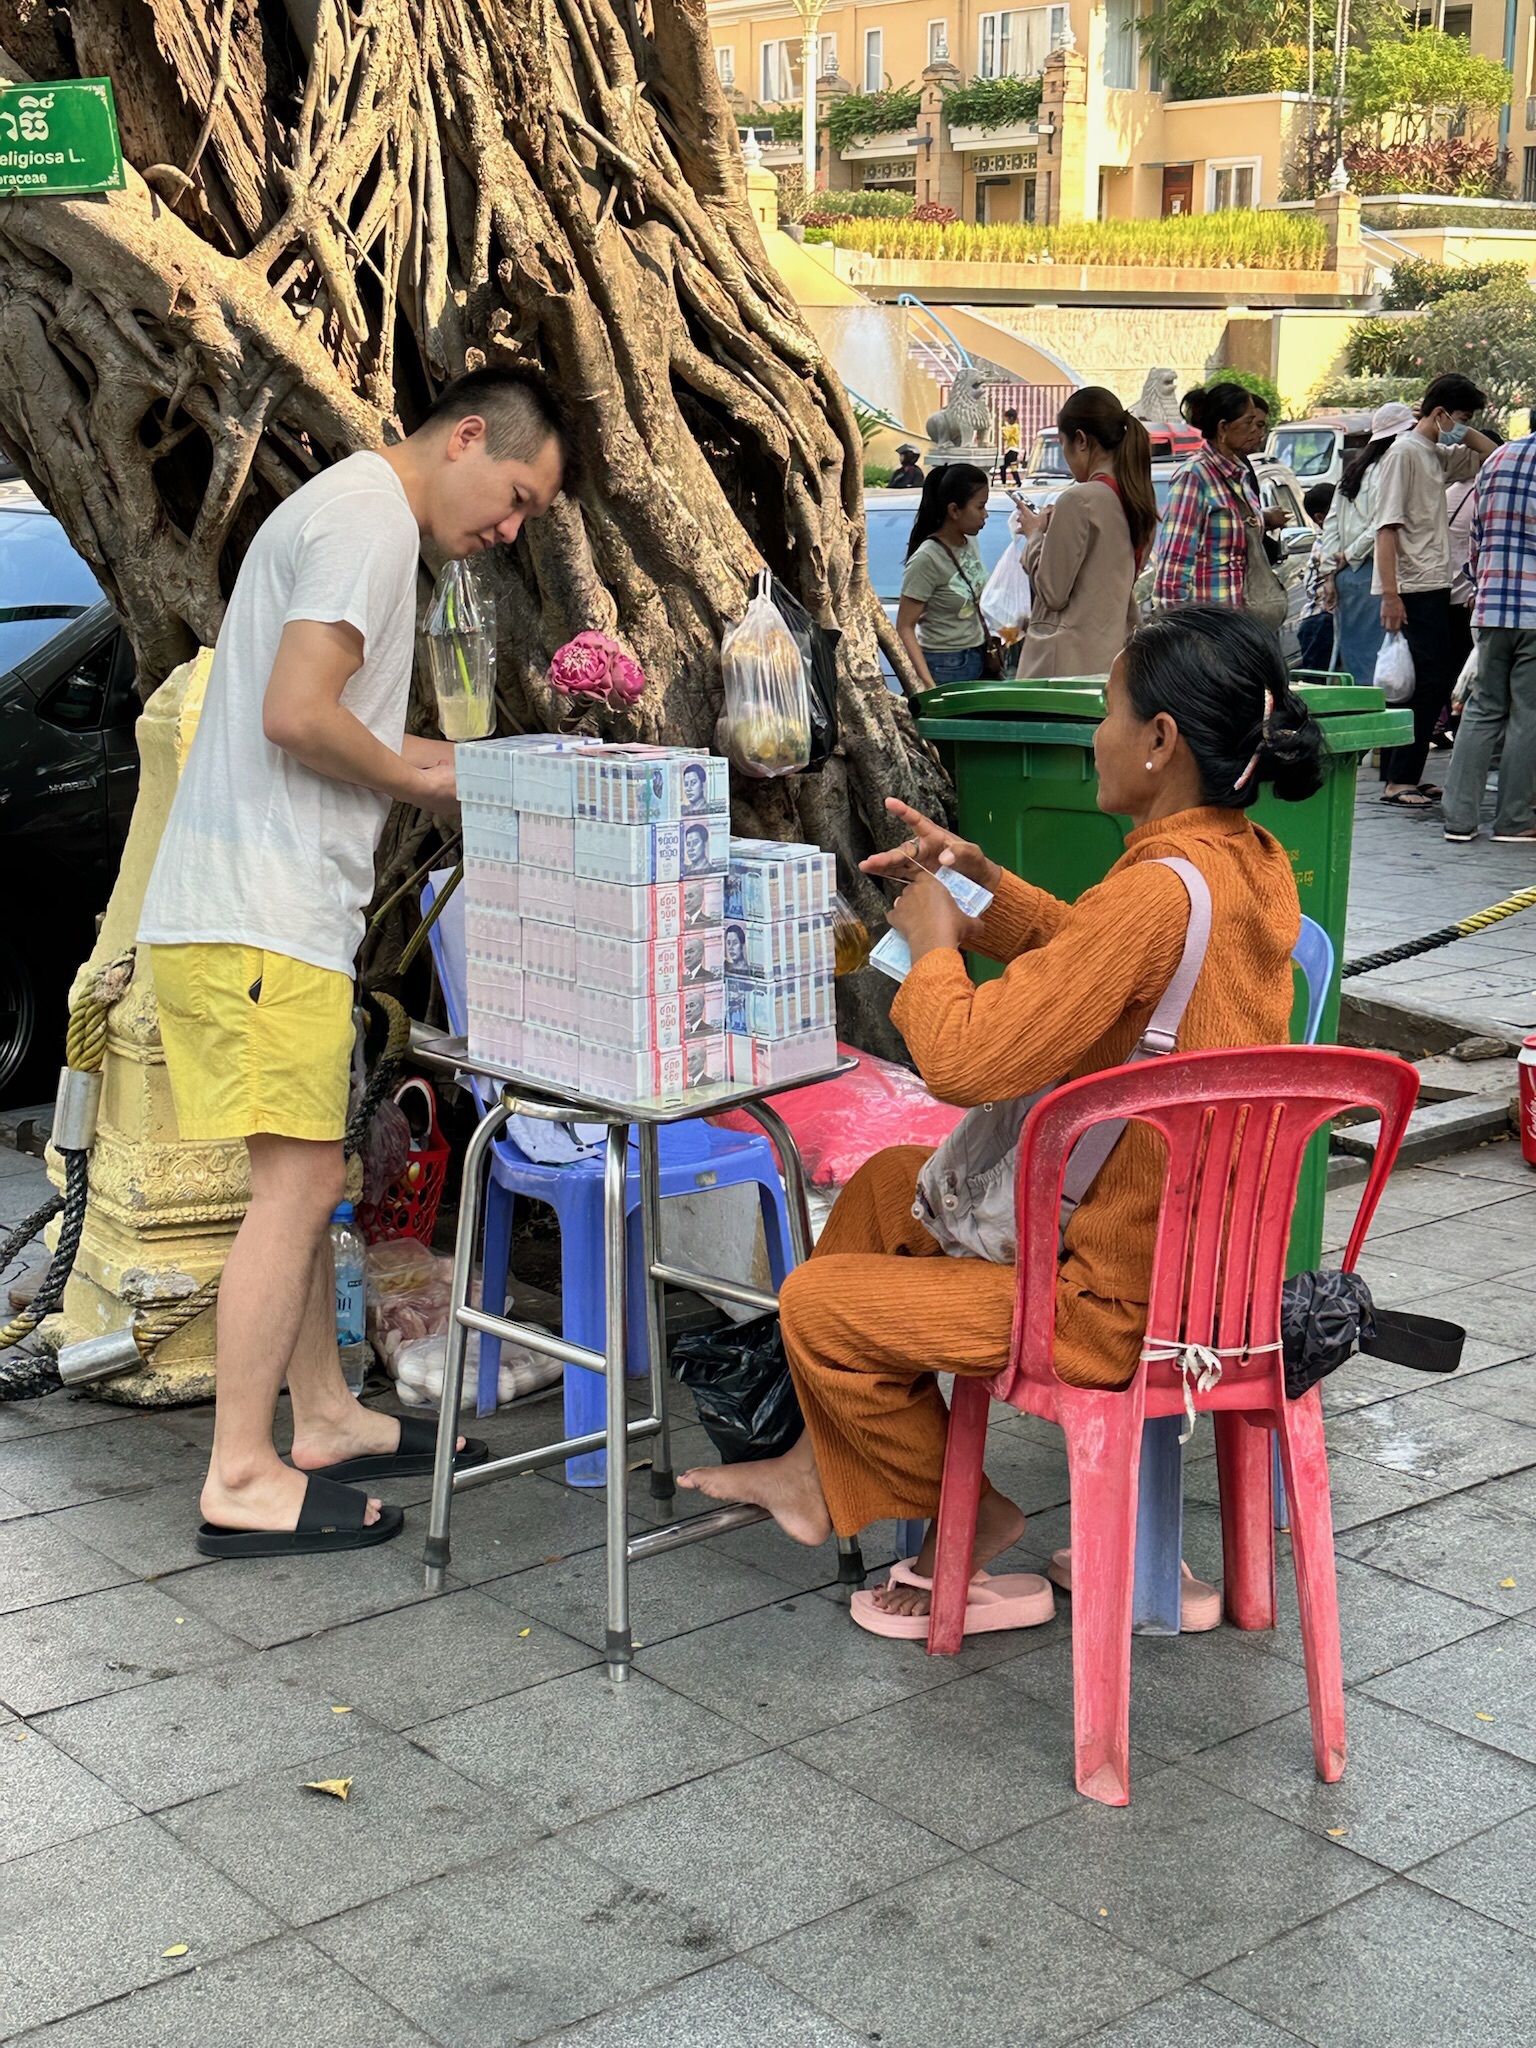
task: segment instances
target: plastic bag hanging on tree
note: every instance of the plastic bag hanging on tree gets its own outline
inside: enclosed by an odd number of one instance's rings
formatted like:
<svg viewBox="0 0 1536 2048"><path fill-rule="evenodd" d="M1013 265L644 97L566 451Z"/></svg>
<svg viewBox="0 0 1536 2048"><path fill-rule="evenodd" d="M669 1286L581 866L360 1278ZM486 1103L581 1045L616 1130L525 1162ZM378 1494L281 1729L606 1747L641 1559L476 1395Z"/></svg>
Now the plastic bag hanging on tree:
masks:
<svg viewBox="0 0 1536 2048"><path fill-rule="evenodd" d="M754 593L742 620L726 632L721 649L725 704L719 739L739 771L755 778L775 778L806 768L811 744L809 691L806 676L806 659L772 600L768 571L755 578Z"/></svg>
<svg viewBox="0 0 1536 2048"><path fill-rule="evenodd" d="M466 741L486 737L494 726L496 646L495 600L476 577L468 560L448 561L439 577L424 634L428 663L437 703L440 730L449 741Z"/></svg>

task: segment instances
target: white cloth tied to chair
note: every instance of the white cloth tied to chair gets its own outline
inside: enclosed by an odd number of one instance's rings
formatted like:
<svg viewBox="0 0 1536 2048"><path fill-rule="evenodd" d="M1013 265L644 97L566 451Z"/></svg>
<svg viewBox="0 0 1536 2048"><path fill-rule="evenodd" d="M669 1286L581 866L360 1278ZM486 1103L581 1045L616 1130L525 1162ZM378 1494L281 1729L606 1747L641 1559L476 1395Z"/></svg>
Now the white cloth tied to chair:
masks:
<svg viewBox="0 0 1536 2048"><path fill-rule="evenodd" d="M1181 1446L1191 1439L1196 1423L1195 1393L1210 1393L1223 1377L1225 1359L1244 1359L1262 1352L1281 1350L1279 1341L1262 1345L1221 1348L1148 1337L1144 1341L1140 1356L1142 1364L1173 1364L1180 1374L1184 1398L1185 1426L1178 1439Z"/></svg>

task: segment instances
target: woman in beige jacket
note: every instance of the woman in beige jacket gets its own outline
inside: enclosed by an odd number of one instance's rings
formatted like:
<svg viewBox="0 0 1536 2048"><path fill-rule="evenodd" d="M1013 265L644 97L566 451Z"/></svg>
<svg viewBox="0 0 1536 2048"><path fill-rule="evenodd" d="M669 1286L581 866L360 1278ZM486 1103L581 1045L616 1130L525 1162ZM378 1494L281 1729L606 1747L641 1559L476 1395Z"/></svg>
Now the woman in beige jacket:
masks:
<svg viewBox="0 0 1536 2048"><path fill-rule="evenodd" d="M1087 386L1075 392L1057 414L1061 447L1075 481L1042 515L1020 505L1017 519L1025 537L1024 562L1034 597L1017 673L1022 677L1104 676L1139 621L1132 590L1157 528L1157 512L1150 471L1150 446L1146 430L1108 389Z"/></svg>

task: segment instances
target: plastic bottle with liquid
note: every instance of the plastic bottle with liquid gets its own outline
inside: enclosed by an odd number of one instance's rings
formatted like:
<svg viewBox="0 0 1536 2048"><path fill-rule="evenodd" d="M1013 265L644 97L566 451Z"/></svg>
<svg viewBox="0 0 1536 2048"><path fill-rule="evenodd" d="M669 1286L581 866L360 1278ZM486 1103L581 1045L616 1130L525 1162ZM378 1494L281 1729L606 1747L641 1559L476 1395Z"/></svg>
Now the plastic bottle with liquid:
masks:
<svg viewBox="0 0 1536 2048"><path fill-rule="evenodd" d="M350 1392L361 1394L366 1377L369 1354L365 1339L366 1298L365 1245L355 1225L353 1204L344 1201L333 1210L330 1235L335 1275L336 1333L342 1373Z"/></svg>

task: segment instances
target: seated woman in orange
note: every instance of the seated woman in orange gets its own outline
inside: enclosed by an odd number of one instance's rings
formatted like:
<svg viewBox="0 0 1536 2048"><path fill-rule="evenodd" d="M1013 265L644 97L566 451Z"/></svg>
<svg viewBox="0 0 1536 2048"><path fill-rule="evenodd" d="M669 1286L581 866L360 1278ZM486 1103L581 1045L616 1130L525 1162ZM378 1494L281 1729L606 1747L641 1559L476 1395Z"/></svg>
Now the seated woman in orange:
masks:
<svg viewBox="0 0 1536 2048"><path fill-rule="evenodd" d="M1210 943L1176 1040L1180 1051L1287 1041L1300 906L1285 849L1244 814L1266 781L1282 799L1302 800L1319 787L1319 729L1289 687L1274 635L1242 612L1191 606L1159 617L1133 635L1111 671L1095 747L1100 809L1133 821L1125 853L1102 881L1071 905L1002 870L976 847L890 800L913 833L905 848L863 864L882 878L947 863L994 892L993 906L973 925L931 876L912 881L890 912L914 960L891 1010L926 1084L943 1100L967 1106L1018 1096L1125 1060L1180 961L1190 911L1186 887L1161 860L1180 856L1198 869L1211 895ZM782 1333L807 1430L780 1459L686 1472L680 1481L715 1497L762 1504L795 1539L812 1545L876 1522L936 1515L948 1421L936 1374L994 1375L1006 1362L1016 1286L1013 1267L947 1256L912 1212L923 1147L893 1147L871 1158L840 1196L812 1259L788 1276L781 1292ZM1133 1378L1141 1346L1162 1177L1160 1141L1147 1125L1130 1124L1068 1223L1058 1285L1056 1369L1070 1383L1115 1388ZM986 1484L973 1557L978 1571L1020 1539L1025 1515ZM911 1574L871 1596L882 1617L925 1615L935 1542L931 1527ZM1007 963L1001 978L973 984L961 948Z"/></svg>

